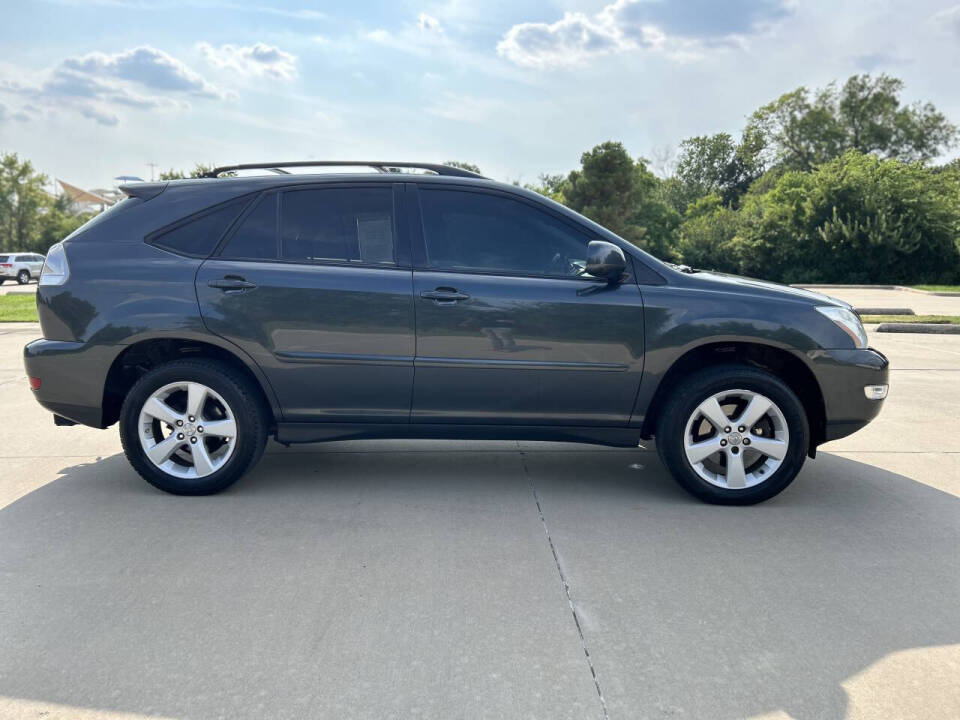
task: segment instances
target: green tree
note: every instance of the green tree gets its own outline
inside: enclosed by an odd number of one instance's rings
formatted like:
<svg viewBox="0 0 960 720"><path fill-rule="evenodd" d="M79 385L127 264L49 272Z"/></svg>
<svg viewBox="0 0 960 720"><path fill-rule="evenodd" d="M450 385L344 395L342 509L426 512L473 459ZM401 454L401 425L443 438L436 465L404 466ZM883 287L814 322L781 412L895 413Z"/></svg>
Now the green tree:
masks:
<svg viewBox="0 0 960 720"><path fill-rule="evenodd" d="M37 172L29 161L21 161L15 153L0 155L0 250L11 251L25 251L45 253L51 245L63 239L91 217L92 213L80 214L73 212L69 199L65 197L52 197L44 188L48 181L46 176Z"/></svg>
<svg viewBox="0 0 960 720"><path fill-rule="evenodd" d="M918 163L906 163L893 159L883 159L852 150L810 172L790 171L783 174L767 194L749 194L744 203L732 248L739 273L788 282L851 282L878 283L957 282L960 278L960 177L951 172L937 172Z"/></svg>
<svg viewBox="0 0 960 720"><path fill-rule="evenodd" d="M39 217L39 232L26 249L40 253L45 254L53 244L61 241L97 214L93 212L78 213L74 211L68 196L62 195L52 199Z"/></svg>
<svg viewBox="0 0 960 720"><path fill-rule="evenodd" d="M567 176L563 174L542 174L538 176L538 184L524 184L525 189L531 190L560 203L564 203L564 191L567 181Z"/></svg>
<svg viewBox="0 0 960 720"><path fill-rule="evenodd" d="M902 104L900 98L904 85L901 80L883 74L879 76L856 75L849 78L839 90L834 83L811 94L807 88L801 87L760 108L750 118L747 131L763 138L770 161L790 169L809 170L850 150L873 154L883 158L897 158L906 162L927 161L940 155L957 140L957 128L930 103Z"/></svg>
<svg viewBox="0 0 960 720"><path fill-rule="evenodd" d="M722 201L720 195L712 194L698 200L688 208L679 232L677 249L682 262L694 268L734 273L739 271L739 264L735 251L734 239L739 228L740 214Z"/></svg>
<svg viewBox="0 0 960 720"><path fill-rule="evenodd" d="M0 250L28 250L39 231L39 223L42 210L49 204L49 197L44 189L47 180L46 176L37 172L28 160L21 161L15 152L0 156Z"/></svg>
<svg viewBox="0 0 960 720"><path fill-rule="evenodd" d="M158 176L158 181L165 181L189 178L196 178L201 177L212 170L215 166L212 164L197 163L192 171L186 172L171 168L165 171L160 172Z"/></svg>
<svg viewBox="0 0 960 720"><path fill-rule="evenodd" d="M473 163L457 161L446 161L444 164L448 166L465 170L481 175L483 175L479 167Z"/></svg>
<svg viewBox="0 0 960 720"><path fill-rule="evenodd" d="M679 214L663 201L660 189L660 181L647 167L643 160L634 161L621 143L609 141L595 147L581 156L581 169L572 171L568 176L562 191L565 204L638 246L662 258L672 259L674 235L680 220Z"/></svg>

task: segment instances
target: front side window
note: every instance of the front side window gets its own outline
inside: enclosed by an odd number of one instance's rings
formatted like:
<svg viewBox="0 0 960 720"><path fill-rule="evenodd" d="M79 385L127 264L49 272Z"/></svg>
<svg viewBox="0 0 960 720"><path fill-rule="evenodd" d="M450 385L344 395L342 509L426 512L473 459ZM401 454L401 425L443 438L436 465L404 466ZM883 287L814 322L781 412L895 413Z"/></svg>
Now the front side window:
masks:
<svg viewBox="0 0 960 720"><path fill-rule="evenodd" d="M240 213L248 199L243 199L227 203L160 234L150 238L150 243L154 245L170 251L195 257L208 257L225 232Z"/></svg>
<svg viewBox="0 0 960 720"><path fill-rule="evenodd" d="M281 259L297 262L319 262L328 261L382 265L396 265L396 240L393 189L372 187L293 190L283 193L281 201Z"/></svg>
<svg viewBox="0 0 960 720"><path fill-rule="evenodd" d="M497 195L456 190L420 189L420 194L428 262L431 267L452 270L470 270L514 274L575 277L583 274L590 236L547 213L522 202Z"/></svg>

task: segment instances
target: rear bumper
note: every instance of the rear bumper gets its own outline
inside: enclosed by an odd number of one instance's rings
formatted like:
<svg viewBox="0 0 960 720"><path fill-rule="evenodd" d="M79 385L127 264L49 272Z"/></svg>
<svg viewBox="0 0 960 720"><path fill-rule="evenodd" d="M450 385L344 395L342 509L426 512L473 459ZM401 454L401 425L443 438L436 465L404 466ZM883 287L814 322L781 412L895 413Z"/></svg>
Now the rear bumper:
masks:
<svg viewBox="0 0 960 720"><path fill-rule="evenodd" d="M123 350L123 346L91 345L84 343L40 339L27 344L24 349L24 364L28 376L41 379L40 387L33 391L36 399L43 407L58 415L81 424L103 429L103 409L104 387L107 373L117 355Z"/></svg>
<svg viewBox="0 0 960 720"><path fill-rule="evenodd" d="M864 393L864 386L888 384L889 362L884 355L873 349L851 350L820 350L808 356L813 370L820 385L824 400L825 422L823 441L835 440L849 435L864 427L879 414L884 400L869 400Z"/></svg>

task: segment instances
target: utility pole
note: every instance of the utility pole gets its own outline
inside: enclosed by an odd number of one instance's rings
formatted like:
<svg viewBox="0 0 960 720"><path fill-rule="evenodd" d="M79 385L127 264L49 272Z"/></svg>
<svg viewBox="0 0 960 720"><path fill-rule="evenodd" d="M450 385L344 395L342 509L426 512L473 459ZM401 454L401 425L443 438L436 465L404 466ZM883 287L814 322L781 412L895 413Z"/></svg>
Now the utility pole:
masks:
<svg viewBox="0 0 960 720"><path fill-rule="evenodd" d="M151 182L155 181L154 180L154 170L156 166L156 163L148 163L147 164L151 169Z"/></svg>

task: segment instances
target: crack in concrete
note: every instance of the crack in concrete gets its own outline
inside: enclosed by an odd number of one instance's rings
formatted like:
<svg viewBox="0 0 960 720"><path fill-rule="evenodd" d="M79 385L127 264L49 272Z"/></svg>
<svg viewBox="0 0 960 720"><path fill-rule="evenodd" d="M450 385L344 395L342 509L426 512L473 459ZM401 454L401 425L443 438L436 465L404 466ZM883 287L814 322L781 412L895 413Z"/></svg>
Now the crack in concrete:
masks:
<svg viewBox="0 0 960 720"><path fill-rule="evenodd" d="M600 701L603 720L609 720L608 710L597 673L587 645L578 613L572 597L570 585L562 568L556 548L546 522L540 498L534 484L526 462L526 451L520 450L521 463L536 504L540 520L553 556L558 573L566 595L584 654Z"/></svg>

